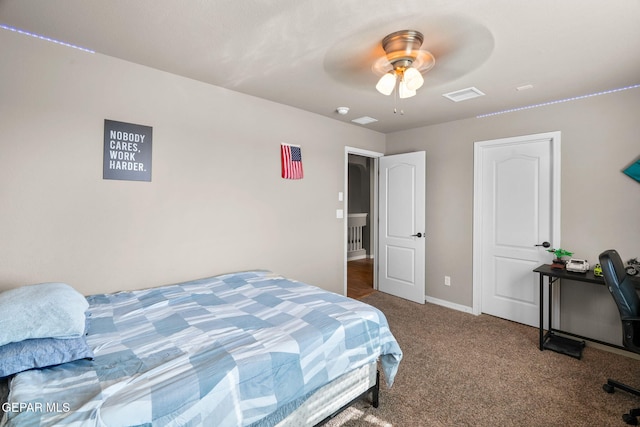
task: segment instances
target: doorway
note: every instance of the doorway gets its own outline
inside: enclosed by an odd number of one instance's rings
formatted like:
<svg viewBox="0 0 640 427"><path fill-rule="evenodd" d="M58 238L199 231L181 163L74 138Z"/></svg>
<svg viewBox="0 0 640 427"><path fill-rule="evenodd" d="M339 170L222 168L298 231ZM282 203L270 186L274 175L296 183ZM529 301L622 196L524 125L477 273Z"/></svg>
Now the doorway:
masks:
<svg viewBox="0 0 640 427"><path fill-rule="evenodd" d="M372 220L375 209L373 203L374 197L375 169L374 164L375 158L350 153L348 156L347 217L347 296L358 299L375 292L373 276L374 267L373 238L373 224Z"/></svg>
<svg viewBox="0 0 640 427"><path fill-rule="evenodd" d="M424 304L425 276L425 260L424 256L425 242L424 232L425 228L425 152L417 152L383 156L383 154L345 146L344 180L345 199L341 193L339 199L344 201L346 214L355 213L349 206L349 154L370 158L371 174L369 192L369 214L367 220L370 230L364 234L370 236L368 257L372 259L373 290L381 290L387 293ZM349 229L347 220L343 220L344 228L344 279L343 295L348 295L348 263Z"/></svg>
<svg viewBox="0 0 640 427"><path fill-rule="evenodd" d="M377 221L377 178L378 158L384 154L376 152L350 147L345 147L345 187L344 203L345 209L344 232L344 295L358 299L375 292L377 288L377 270L376 255L377 233L375 225Z"/></svg>

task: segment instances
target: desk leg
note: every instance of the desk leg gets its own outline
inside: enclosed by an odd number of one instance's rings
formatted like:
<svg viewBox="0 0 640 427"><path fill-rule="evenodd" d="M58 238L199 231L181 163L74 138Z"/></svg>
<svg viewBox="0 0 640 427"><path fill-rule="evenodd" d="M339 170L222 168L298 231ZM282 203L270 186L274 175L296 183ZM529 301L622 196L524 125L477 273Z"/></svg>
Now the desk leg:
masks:
<svg viewBox="0 0 640 427"><path fill-rule="evenodd" d="M558 279L554 280L553 281L551 277L548 278L548 328L549 334L551 337L552 331L552 309L553 303L552 298L553 300L553 283L557 281L557 280Z"/></svg>
<svg viewBox="0 0 640 427"><path fill-rule="evenodd" d="M539 347L540 351L543 351L544 331L544 326L543 322L544 316L544 275L539 273L539 284L540 288L539 290L540 294L539 299L539 308L540 306L539 313L540 318L539 321Z"/></svg>

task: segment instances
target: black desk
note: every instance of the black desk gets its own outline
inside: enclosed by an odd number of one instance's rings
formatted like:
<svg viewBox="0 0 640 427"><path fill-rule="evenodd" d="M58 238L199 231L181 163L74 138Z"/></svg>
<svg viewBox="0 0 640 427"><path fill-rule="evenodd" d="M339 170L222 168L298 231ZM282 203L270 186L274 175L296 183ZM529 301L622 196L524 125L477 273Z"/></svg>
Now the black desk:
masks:
<svg viewBox="0 0 640 427"><path fill-rule="evenodd" d="M555 334L556 332L578 338L583 340L587 340L608 346L624 349L623 347L561 330L552 327L552 289L553 283L559 279L564 279L595 284L600 285L604 285L604 278L594 276L593 271L585 273L577 273L569 272L564 269L553 269L548 265L542 265L532 271L539 273L540 281L540 312L539 335L539 347L541 351L546 348L566 354L580 359L585 345L585 341L577 341ZM548 278L549 295L548 304L548 331L544 335L544 277Z"/></svg>

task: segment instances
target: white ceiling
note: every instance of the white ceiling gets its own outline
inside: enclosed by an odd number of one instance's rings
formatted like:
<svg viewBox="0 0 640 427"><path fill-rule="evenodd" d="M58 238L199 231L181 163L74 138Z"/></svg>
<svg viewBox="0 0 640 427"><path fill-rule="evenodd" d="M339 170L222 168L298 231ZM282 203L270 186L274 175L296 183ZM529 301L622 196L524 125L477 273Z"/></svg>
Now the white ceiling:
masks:
<svg viewBox="0 0 640 427"><path fill-rule="evenodd" d="M379 120L364 127L385 133L629 86L640 83L640 0L405 0L84 0L0 0L0 24L10 26L88 48L104 54L288 105L350 123L355 117L370 116ZM436 55L436 66L425 75L425 83L415 97L396 102L393 95L385 97L374 89L378 76L371 71L371 64L383 53L380 42L385 35L403 29L419 30L426 36L422 47ZM487 95L455 104L441 94L474 86ZM348 115L340 116L335 110L340 106L350 107ZM517 91L522 85L533 85L532 89Z"/></svg>

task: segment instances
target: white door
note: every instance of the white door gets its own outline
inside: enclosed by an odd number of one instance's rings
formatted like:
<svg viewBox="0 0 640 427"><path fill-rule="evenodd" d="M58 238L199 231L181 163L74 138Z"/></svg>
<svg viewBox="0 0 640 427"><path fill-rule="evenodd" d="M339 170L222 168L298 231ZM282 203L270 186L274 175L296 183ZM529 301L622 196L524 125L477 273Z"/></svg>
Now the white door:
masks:
<svg viewBox="0 0 640 427"><path fill-rule="evenodd" d="M379 262L378 289L383 292L424 304L425 300L425 173L426 156L424 151L381 157L379 161L379 229L378 236L379 248L378 252Z"/></svg>
<svg viewBox="0 0 640 427"><path fill-rule="evenodd" d="M532 326L539 326L539 278L532 270L542 264L549 263L552 257L544 248L536 245L548 240L553 245L559 245L559 156L560 132L533 135L476 143L475 152L474 261L474 292L481 291L481 312Z"/></svg>

